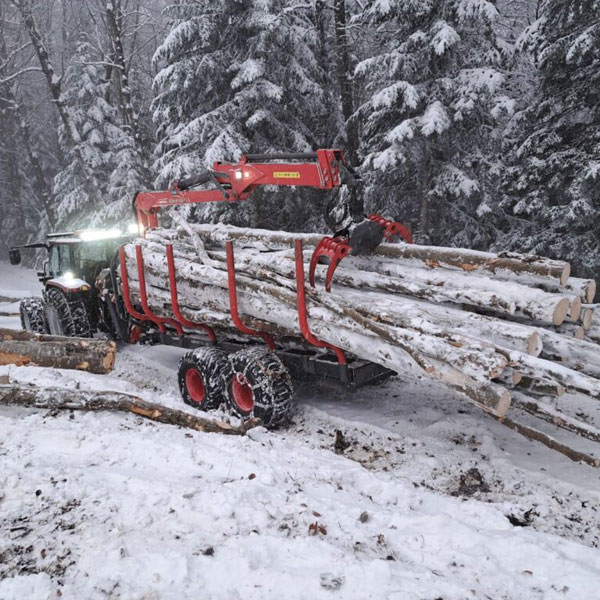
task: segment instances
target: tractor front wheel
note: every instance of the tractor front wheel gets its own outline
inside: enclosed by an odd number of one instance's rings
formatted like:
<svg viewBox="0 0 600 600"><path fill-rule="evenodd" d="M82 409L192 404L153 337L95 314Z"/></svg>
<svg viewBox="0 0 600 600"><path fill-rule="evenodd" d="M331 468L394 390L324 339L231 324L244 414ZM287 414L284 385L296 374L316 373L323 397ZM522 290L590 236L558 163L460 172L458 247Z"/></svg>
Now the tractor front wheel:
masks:
<svg viewBox="0 0 600 600"><path fill-rule="evenodd" d="M69 299L61 290L54 288L48 288L45 294L46 300L45 306L46 308L46 317L50 333L53 335L73 337L92 337L92 330L90 320L86 304L82 297L76 296Z"/></svg>
<svg viewBox="0 0 600 600"><path fill-rule="evenodd" d="M180 362L178 373L178 381L181 394L185 403L201 410L207 410L219 407L225 400L225 391L231 376L231 367L226 353L216 348L205 347L196 349L184 355Z"/></svg>
<svg viewBox="0 0 600 600"><path fill-rule="evenodd" d="M293 396L293 386L288 370L276 354L261 347L254 347L236 352L229 357L233 372L233 376L227 390L228 402L233 412L244 418L253 417L260 418L266 428L274 428L285 423L287 419Z"/></svg>
<svg viewBox="0 0 600 600"><path fill-rule="evenodd" d="M30 297L22 299L19 307L21 326L23 330L35 333L44 334L49 333L48 325L46 319L44 302L42 298L38 297Z"/></svg>

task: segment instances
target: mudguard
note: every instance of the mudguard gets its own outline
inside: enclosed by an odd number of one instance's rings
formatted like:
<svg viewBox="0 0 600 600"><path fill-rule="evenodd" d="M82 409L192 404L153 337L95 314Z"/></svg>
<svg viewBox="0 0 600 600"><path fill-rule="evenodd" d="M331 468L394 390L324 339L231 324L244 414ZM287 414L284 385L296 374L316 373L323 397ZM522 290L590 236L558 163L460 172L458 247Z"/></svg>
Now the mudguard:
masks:
<svg viewBox="0 0 600 600"><path fill-rule="evenodd" d="M77 278L61 276L62 277L52 278L46 282L46 287L56 287L67 293L80 292L80 291L85 292L90 291L91 287L85 280Z"/></svg>

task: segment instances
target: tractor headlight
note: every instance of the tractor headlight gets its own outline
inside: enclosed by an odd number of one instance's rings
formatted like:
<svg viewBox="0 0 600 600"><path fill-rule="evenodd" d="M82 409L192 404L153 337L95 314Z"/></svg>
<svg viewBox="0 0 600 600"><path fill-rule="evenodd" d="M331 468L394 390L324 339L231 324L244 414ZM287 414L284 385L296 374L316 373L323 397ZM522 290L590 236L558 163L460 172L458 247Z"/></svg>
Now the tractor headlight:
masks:
<svg viewBox="0 0 600 600"><path fill-rule="evenodd" d="M143 232L143 227L137 223L130 223L128 227L128 230L131 235L139 235Z"/></svg>
<svg viewBox="0 0 600 600"><path fill-rule="evenodd" d="M84 241L95 241L108 239L112 238L116 238L121 236L121 231L118 229L112 229L108 230L87 230L79 232L79 237Z"/></svg>
<svg viewBox="0 0 600 600"><path fill-rule="evenodd" d="M75 277L74 273L71 271L65 271L63 275L64 279L69 280L73 280Z"/></svg>

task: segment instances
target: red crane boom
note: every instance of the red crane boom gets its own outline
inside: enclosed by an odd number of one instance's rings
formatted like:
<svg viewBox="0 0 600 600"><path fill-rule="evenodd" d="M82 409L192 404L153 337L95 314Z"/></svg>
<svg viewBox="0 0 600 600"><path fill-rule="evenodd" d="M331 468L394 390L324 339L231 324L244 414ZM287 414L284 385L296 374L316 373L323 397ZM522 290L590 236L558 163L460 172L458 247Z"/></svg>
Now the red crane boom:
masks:
<svg viewBox="0 0 600 600"><path fill-rule="evenodd" d="M237 164L215 162L212 170L174 183L165 191L139 192L134 199L134 206L139 224L144 230L159 227L158 213L165 207L211 202L238 202L247 199L257 187L270 185L281 186L299 186L327 190L346 185L353 187L361 181L360 175L346 164L343 152L338 149L320 149L313 153L262 155L244 155ZM333 274L338 263L350 253L359 254L373 249L384 240L390 241L399 234L408 242L412 243L411 233L400 223L390 221L378 215L369 215L363 222L332 237L324 237L313 254L309 276L313 285L316 266L320 260L328 260L330 264L326 279L326 287L329 292ZM209 184L213 187L202 189L189 189L194 187Z"/></svg>

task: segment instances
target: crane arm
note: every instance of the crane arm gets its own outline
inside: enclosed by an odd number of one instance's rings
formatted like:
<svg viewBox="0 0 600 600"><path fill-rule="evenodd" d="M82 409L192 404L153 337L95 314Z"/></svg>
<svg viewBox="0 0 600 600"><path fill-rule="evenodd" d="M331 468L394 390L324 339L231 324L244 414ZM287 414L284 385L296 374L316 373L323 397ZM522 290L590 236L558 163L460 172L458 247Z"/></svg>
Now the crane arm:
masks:
<svg viewBox="0 0 600 600"><path fill-rule="evenodd" d="M256 187L269 185L282 186L299 186L327 190L346 184L352 186L360 181L360 176L346 164L342 150L324 149L314 153L261 155L244 155L237 164L216 162L211 170L172 184L167 191L143 192L138 193L133 201L139 224L145 228L153 228L158 226L158 213L164 207L210 202L235 202L247 199ZM195 186L213 183L213 189L189 189Z"/></svg>

